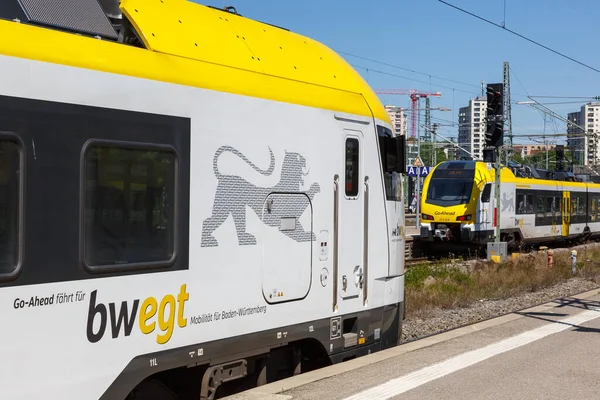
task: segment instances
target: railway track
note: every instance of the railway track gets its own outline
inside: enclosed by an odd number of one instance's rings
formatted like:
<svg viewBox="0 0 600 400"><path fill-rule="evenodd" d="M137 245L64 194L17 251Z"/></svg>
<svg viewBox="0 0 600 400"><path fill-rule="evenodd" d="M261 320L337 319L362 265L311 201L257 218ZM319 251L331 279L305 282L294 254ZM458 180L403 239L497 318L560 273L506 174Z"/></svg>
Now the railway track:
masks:
<svg viewBox="0 0 600 400"><path fill-rule="evenodd" d="M486 253L484 248L476 249L469 247L452 247L451 244L440 242L441 248L436 243L435 248L431 248L429 244L421 241L412 237L407 237L405 243L405 261L407 265L417 264L429 260L444 258L457 258L461 256L471 259L475 258L486 259ZM554 250L569 249L582 245L599 244L600 240L596 239L588 239L576 243L568 242L553 242L536 245L528 245L523 247L520 252L526 252L537 251L543 248Z"/></svg>
<svg viewBox="0 0 600 400"><path fill-rule="evenodd" d="M427 263L431 263L433 261L426 257L417 257L419 258L414 258L406 259L405 262L405 266L409 267L414 265Z"/></svg>

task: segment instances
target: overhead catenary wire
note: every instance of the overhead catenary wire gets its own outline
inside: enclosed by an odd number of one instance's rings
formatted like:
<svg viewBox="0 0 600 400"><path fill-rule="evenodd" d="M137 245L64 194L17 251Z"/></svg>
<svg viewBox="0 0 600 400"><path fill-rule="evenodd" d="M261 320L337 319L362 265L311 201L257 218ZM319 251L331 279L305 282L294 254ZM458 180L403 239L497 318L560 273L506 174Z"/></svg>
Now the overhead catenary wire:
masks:
<svg viewBox="0 0 600 400"><path fill-rule="evenodd" d="M411 77L408 77L383 71L378 70L362 66L354 64L351 64L353 67L363 69L371 72L389 76L404 79L415 82L417 82L429 85L431 82L416 79ZM433 87L437 87L455 90L458 91L470 94L477 94L477 93L452 87L439 84L434 84Z"/></svg>
<svg viewBox="0 0 600 400"><path fill-rule="evenodd" d="M434 87L438 87L455 90L461 92L471 94L477 96L481 96L480 92L469 91L462 89L437 83L432 83L428 81L421 80L414 78L382 71L356 64L350 63L351 66L372 72L390 76L426 84L431 85ZM445 78L416 71L381 61L376 60L361 56L355 55L351 55L351 56L368 61L386 66L419 74L428 77L456 83L480 89L480 85L476 85L447 78ZM524 97L528 97L527 95L519 93L515 93L514 96ZM350 55L350 53L341 52L338 53Z"/></svg>
<svg viewBox="0 0 600 400"><path fill-rule="evenodd" d="M581 104L587 102L583 100L579 100L581 101L573 101L555 102L548 102L542 103L545 105L552 105L571 104ZM535 96L531 96L532 98Z"/></svg>
<svg viewBox="0 0 600 400"><path fill-rule="evenodd" d="M351 53L342 51L337 51L341 54L397 69L428 77L428 81L416 79L412 77L400 75L363 66L351 64L353 67L365 70L368 77L370 72L406 80L430 85L430 87L439 87L453 90L453 95L457 91L478 96L479 93L437 83L432 83L431 79L433 78L444 81L453 82L462 85L479 89L479 85L473 84L445 77L434 75L424 72L382 61ZM526 94L515 93L516 96L523 97L556 98L561 98L565 99L569 98L591 100L593 99L600 100L600 97L589 96L574 97L576 96L530 96L528 92L511 66L511 71L514 75L522 88ZM546 103L551 105L570 104L576 104L581 102L558 102ZM505 29L506 28L473 14L472 15L487 22ZM451 4L443 1L441 2L465 12L472 14L467 11L454 6ZM509 30L509 32L521 36L520 34ZM522 37L537 44L538 43L527 38Z"/></svg>
<svg viewBox="0 0 600 400"><path fill-rule="evenodd" d="M566 54L560 52L538 42L503 26L466 10L456 6L443 0L437 0L446 5L483 21L489 24L493 25L506 31L523 39L543 48L556 54L578 64L596 72L600 73L600 70L566 55Z"/></svg>
<svg viewBox="0 0 600 400"><path fill-rule="evenodd" d="M341 51L337 52L354 58L360 59L378 64L387 66L393 68L417 74L428 77L459 84L476 88L479 88L479 85L464 82L448 78L446 78L430 74L424 72L420 72L412 69L403 67L389 63L350 53Z"/></svg>
<svg viewBox="0 0 600 400"><path fill-rule="evenodd" d="M544 95L540 95L534 96L532 95L528 97L539 98L546 98L567 99L572 99L591 100L600 100L600 96L560 96Z"/></svg>
<svg viewBox="0 0 600 400"><path fill-rule="evenodd" d="M529 97L529 93L526 89L521 81L517 75L516 73L515 75L514 68L511 66L509 66L510 71L513 76L515 76L515 77L517 81L528 97Z"/></svg>
<svg viewBox="0 0 600 400"><path fill-rule="evenodd" d="M364 69L367 73L371 72L416 82L432 85L436 87L451 89L455 91L471 94L478 96L480 94L474 92L440 84L432 84L431 80L427 81L379 70L355 64L351 64L354 68ZM417 73L425 76L438 78L474 87L477 87L474 85L449 79L438 77L391 64L361 56L352 55L352 56L384 65ZM432 119L451 122L453 126L471 126L477 123L457 123L453 121L444 120L441 118L432 117ZM516 74L514 74L514 70L511 66L511 71L515 76L523 90L527 93L527 97L543 97L541 96L529 96L529 93L524 86ZM593 99L593 97L556 96L551 96L557 98ZM572 102L565 102L547 103L550 104L574 104L581 103L581 101L574 101ZM516 94L519 96L526 96L521 94ZM349 55L351 53L343 53ZM515 104L518 102L510 102ZM522 137L527 137L524 134Z"/></svg>

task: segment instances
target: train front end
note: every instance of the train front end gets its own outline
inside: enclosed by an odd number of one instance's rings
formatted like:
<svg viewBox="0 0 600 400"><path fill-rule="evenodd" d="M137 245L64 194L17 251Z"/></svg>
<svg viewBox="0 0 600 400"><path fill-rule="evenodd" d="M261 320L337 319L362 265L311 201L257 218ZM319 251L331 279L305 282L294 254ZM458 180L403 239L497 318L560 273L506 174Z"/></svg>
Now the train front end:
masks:
<svg viewBox="0 0 600 400"><path fill-rule="evenodd" d="M491 184L485 184L490 181L489 172L482 166L485 164L474 161L448 161L438 165L425 180L421 197L420 218L421 226L420 235L421 239L426 241L457 242L470 243L487 241L488 226L482 227L482 221L487 220L483 215L488 211Z"/></svg>

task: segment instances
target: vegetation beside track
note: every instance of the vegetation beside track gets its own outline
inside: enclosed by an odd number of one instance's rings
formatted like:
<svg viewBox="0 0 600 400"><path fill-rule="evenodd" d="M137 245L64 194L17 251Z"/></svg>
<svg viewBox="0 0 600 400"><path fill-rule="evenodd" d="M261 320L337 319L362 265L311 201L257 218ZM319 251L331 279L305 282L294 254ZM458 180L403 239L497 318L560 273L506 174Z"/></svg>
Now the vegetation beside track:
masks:
<svg viewBox="0 0 600 400"><path fill-rule="evenodd" d="M406 294L407 314L439 308L443 309L465 307L477 301L503 299L529 292L533 292L573 279L570 249L553 250L553 263L549 268L546 253L534 252L520 255L516 260L510 259L502 263L496 263L478 260L442 260L432 263L414 263L406 272ZM575 276L600 284L600 246L578 246L577 271Z"/></svg>

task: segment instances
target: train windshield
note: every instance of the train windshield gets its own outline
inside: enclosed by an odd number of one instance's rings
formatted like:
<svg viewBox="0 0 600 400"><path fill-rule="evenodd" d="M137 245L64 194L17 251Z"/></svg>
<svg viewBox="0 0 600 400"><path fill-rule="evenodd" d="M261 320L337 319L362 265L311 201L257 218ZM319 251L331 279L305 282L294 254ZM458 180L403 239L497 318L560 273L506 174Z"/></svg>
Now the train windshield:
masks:
<svg viewBox="0 0 600 400"><path fill-rule="evenodd" d="M470 165L463 163L451 163L442 165L435 170L429 184L426 200L427 203L442 206L450 206L463 204L467 204L471 196L474 178L474 168L469 168Z"/></svg>
<svg viewBox="0 0 600 400"><path fill-rule="evenodd" d="M386 199L390 201L394 201L401 202L403 197L402 182L402 178L401 174L394 172L389 172L385 171L382 164L383 171L386 195ZM392 131L384 126L377 125L378 136L380 141L380 148L383 148L381 142L383 138L388 137L393 137ZM382 153L381 156L381 162L384 163L384 159L390 155Z"/></svg>

